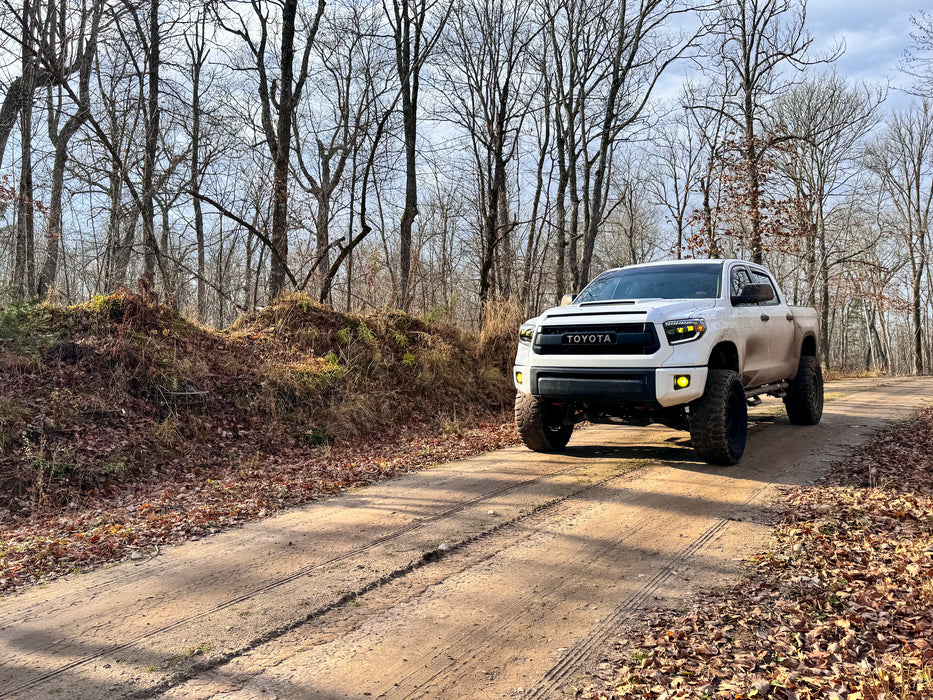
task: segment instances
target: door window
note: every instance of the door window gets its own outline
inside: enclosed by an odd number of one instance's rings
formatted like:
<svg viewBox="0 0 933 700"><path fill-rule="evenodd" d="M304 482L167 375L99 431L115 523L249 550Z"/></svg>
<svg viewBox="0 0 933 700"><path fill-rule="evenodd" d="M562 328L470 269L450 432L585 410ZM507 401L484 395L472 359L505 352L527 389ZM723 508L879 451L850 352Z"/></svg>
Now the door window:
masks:
<svg viewBox="0 0 933 700"><path fill-rule="evenodd" d="M730 287L732 296L740 296L744 287L751 283L751 279L747 271L744 267L734 267L731 272Z"/></svg>

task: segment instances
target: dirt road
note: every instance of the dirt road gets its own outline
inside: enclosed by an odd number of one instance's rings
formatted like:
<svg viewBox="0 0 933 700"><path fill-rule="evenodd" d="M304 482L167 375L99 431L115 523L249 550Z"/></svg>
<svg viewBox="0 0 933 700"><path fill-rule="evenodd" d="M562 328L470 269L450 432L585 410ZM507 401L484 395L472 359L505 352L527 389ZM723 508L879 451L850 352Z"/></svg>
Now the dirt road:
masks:
<svg viewBox="0 0 933 700"><path fill-rule="evenodd" d="M933 379L851 380L828 385L823 423L810 429L788 425L780 402L770 399L754 410L746 455L737 467L717 468L695 462L682 434L662 428L590 428L576 433L564 455L543 456L515 447L406 476L163 552L154 558L68 578L0 600L0 698L168 697L173 698L439 698L558 697L586 665L597 659L618 623L653 607L689 599L692 591L726 585L740 573L742 559L766 544L771 505L780 485L808 483L887 421L904 418L933 398Z"/></svg>

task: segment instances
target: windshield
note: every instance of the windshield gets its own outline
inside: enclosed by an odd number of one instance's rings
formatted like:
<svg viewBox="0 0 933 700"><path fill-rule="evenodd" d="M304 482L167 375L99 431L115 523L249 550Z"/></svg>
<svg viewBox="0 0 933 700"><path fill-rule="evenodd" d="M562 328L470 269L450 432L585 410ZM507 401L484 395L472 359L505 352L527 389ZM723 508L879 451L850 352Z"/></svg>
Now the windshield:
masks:
<svg viewBox="0 0 933 700"><path fill-rule="evenodd" d="M574 303L606 302L629 299L710 299L719 297L722 268L722 263L684 264L676 264L624 269L604 273L591 282L577 298Z"/></svg>

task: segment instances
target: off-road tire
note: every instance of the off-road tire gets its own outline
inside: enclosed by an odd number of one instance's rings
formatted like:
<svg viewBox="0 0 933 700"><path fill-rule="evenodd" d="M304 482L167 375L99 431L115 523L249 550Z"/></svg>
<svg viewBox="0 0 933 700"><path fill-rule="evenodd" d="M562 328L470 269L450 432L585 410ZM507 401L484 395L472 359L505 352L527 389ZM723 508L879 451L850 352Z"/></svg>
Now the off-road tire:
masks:
<svg viewBox="0 0 933 700"><path fill-rule="evenodd" d="M519 434L527 448L537 452L551 452L563 449L569 441L574 427L567 417L567 408L549 403L530 394L517 393L515 404L515 417Z"/></svg>
<svg viewBox="0 0 933 700"><path fill-rule="evenodd" d="M745 449L748 427L747 406L744 388L737 373L731 370L709 370L704 394L689 405L689 428L693 447L697 455L706 462L718 465L733 465L739 461Z"/></svg>
<svg viewBox="0 0 933 700"><path fill-rule="evenodd" d="M821 419L823 408L823 381L821 367L816 357L810 356L801 356L796 376L789 384L784 401L786 410L790 423L797 425L817 425Z"/></svg>

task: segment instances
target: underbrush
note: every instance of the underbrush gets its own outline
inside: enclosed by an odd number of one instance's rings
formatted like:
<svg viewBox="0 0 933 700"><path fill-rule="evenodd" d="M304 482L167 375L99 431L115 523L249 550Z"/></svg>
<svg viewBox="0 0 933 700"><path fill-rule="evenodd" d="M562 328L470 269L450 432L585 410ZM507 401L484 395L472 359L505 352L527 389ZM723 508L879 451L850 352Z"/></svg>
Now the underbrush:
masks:
<svg viewBox="0 0 933 700"><path fill-rule="evenodd" d="M505 368L515 347L495 333L482 343L455 327L388 310L365 316L332 312L303 295L289 294L263 310L241 318L230 328L221 332L201 328L167 308L125 291L66 309L43 303L0 308L0 522L40 508L55 508L165 472L245 459L252 455L300 458L323 445L341 445L364 436L393 434L408 424L469 423L500 412L511 403L512 389Z"/></svg>
<svg viewBox="0 0 933 700"><path fill-rule="evenodd" d="M850 459L836 465L823 485L791 491L786 516L777 528L775 550L756 557L756 570L740 587L708 597L687 614L661 613L650 625L616 644L618 661L604 669L599 680L576 694L586 698L748 698L866 700L922 700L933 696L933 409L927 409L914 419L883 432Z"/></svg>
<svg viewBox="0 0 933 700"><path fill-rule="evenodd" d="M845 370L837 368L828 368L823 371L824 381L839 381L849 379L861 379L878 378L886 376L891 376L875 370Z"/></svg>

